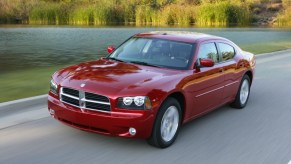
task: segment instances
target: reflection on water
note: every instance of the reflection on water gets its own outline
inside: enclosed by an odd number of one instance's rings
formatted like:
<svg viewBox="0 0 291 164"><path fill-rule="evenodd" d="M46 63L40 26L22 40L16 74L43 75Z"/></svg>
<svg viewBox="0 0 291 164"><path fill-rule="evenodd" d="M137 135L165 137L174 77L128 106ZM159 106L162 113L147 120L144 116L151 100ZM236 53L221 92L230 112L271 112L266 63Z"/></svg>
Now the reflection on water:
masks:
<svg viewBox="0 0 291 164"><path fill-rule="evenodd" d="M1 72L32 67L36 67L60 65L66 65L83 61L94 60L107 55L106 48L109 45L119 45L127 38L136 33L157 30L173 30L194 31L208 33L229 38L238 44L243 45L261 42L266 42L284 40L290 40L291 33L290 30L278 29L242 28L228 28L216 29L206 28L207 29L199 28L137 28L131 27L89 28L70 27L66 26L62 27L19 27L11 27L4 27L0 28L0 70Z"/></svg>

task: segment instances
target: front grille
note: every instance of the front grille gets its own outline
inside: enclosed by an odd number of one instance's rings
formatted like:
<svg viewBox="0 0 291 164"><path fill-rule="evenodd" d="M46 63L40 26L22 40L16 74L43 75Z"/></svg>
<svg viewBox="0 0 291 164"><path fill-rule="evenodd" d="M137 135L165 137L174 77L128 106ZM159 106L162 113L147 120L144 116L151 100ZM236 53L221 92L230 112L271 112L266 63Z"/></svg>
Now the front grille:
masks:
<svg viewBox="0 0 291 164"><path fill-rule="evenodd" d="M106 110L106 111L110 111L110 106L109 105L101 104L94 103L90 102L86 102L86 108L95 109L101 109L99 108Z"/></svg>
<svg viewBox="0 0 291 164"><path fill-rule="evenodd" d="M97 94L86 92L69 88L62 87L60 93L60 100L65 103L84 109L100 111L104 111L109 112L111 109L110 103L109 99L105 96Z"/></svg>
<svg viewBox="0 0 291 164"><path fill-rule="evenodd" d="M75 99L72 98L64 95L61 95L61 100L65 102L69 103L76 106L79 106L79 100Z"/></svg>
<svg viewBox="0 0 291 164"><path fill-rule="evenodd" d="M63 88L63 93L71 95L77 97L79 97L79 91L77 90L72 89L68 88Z"/></svg>
<svg viewBox="0 0 291 164"><path fill-rule="evenodd" d="M89 100L92 100L105 102L109 102L109 99L107 97L96 94L85 92L85 98Z"/></svg>

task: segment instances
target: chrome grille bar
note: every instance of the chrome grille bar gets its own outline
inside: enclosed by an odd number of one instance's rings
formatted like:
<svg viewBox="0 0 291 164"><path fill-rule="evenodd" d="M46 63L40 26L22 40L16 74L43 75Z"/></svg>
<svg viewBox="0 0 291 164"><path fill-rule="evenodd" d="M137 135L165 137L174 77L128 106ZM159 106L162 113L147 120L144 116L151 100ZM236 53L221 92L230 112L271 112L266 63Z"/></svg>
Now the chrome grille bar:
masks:
<svg viewBox="0 0 291 164"><path fill-rule="evenodd" d="M91 110L105 112L109 112L111 111L111 107L109 98L105 96L96 94L94 93L85 92L80 90L77 90L69 88L61 87L60 92L60 101L73 106L78 107L82 109L86 109ZM90 95L90 97L89 97L85 95ZM87 99L87 97L89 98L91 99Z"/></svg>

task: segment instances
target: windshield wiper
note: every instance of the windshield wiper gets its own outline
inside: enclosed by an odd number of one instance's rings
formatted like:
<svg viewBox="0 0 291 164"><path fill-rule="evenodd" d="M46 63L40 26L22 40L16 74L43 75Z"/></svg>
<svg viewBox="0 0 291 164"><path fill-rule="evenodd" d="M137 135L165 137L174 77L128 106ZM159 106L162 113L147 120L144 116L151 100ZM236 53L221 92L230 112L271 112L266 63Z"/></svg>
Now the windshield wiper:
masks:
<svg viewBox="0 0 291 164"><path fill-rule="evenodd" d="M125 62L125 61L112 57L107 57L107 59L113 60L121 62Z"/></svg>
<svg viewBox="0 0 291 164"><path fill-rule="evenodd" d="M158 67L162 67L157 65L156 65L144 62L140 61L130 61L130 63L138 64L147 66Z"/></svg>

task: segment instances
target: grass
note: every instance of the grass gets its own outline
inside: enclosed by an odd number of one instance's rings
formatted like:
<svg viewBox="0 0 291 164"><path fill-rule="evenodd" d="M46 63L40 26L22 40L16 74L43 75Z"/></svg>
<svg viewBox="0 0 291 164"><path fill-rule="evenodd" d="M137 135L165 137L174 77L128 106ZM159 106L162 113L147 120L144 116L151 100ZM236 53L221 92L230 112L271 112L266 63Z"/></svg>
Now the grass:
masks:
<svg viewBox="0 0 291 164"><path fill-rule="evenodd" d="M203 25L212 26L210 25L215 25L224 26L233 23L233 24L246 25L250 23L250 13L249 8L245 5L241 3L233 3L225 1L225 2L216 3L214 4L206 3L200 6L199 8L198 15L197 19L198 19L197 23Z"/></svg>
<svg viewBox="0 0 291 164"><path fill-rule="evenodd" d="M60 16L64 16L60 14L60 7L58 4L54 3L42 3L37 6L38 7L33 8L29 16L29 19L30 23L35 24L55 24L61 20L65 19L64 18Z"/></svg>
<svg viewBox="0 0 291 164"><path fill-rule="evenodd" d="M48 93L49 87L49 83L51 76L54 72L63 66L57 66L53 67L49 67L34 69L30 69L8 72L0 74L0 86L2 86L0 89L0 103L3 102L19 99L28 97L35 96ZM260 43L248 45L240 45L243 50L252 52L256 54L276 51L291 48L291 42L278 42Z"/></svg>
<svg viewBox="0 0 291 164"><path fill-rule="evenodd" d="M260 22L261 17L267 18L272 17L277 20L273 25L280 26L291 26L290 11L291 0L154 0L129 0L125 1L107 0L0 0L0 23L48 24L91 25L131 24L142 25L146 24L157 25L180 25L185 26L189 25L206 26L226 26L233 25L244 26Z"/></svg>
<svg viewBox="0 0 291 164"><path fill-rule="evenodd" d="M35 96L47 93L49 89L49 82L53 73L61 67L59 66L55 67L51 67L35 69L29 69L3 73L0 74L0 80L1 78L0 85L3 87L0 87L0 102L2 102L23 98L28 97Z"/></svg>
<svg viewBox="0 0 291 164"><path fill-rule="evenodd" d="M290 27L291 25L291 14L290 9L291 11L291 6L288 6L285 11L279 14L278 19L278 24L282 26L285 26ZM291 5L291 1L290 4Z"/></svg>
<svg viewBox="0 0 291 164"><path fill-rule="evenodd" d="M291 42L289 41L279 41L277 42L260 43L259 43L247 45L242 45L240 46L243 50L251 52L255 54L258 54L272 52L288 49L290 49L291 47Z"/></svg>
<svg viewBox="0 0 291 164"><path fill-rule="evenodd" d="M284 2L277 3L267 0L238 0L151 0L132 0L128 1L106 0L0 0L0 23L18 23L41 24L64 24L87 25L102 25L121 24L134 23L137 25L151 24L156 25L170 25L174 24L186 26L186 25L209 26L220 26L237 25L241 26L250 25L258 16L261 11L260 6L265 6L262 2L266 2L270 3L269 7L266 9L267 13L278 13L277 24L283 26L290 26L291 22L290 15L290 0L281 0Z"/></svg>

